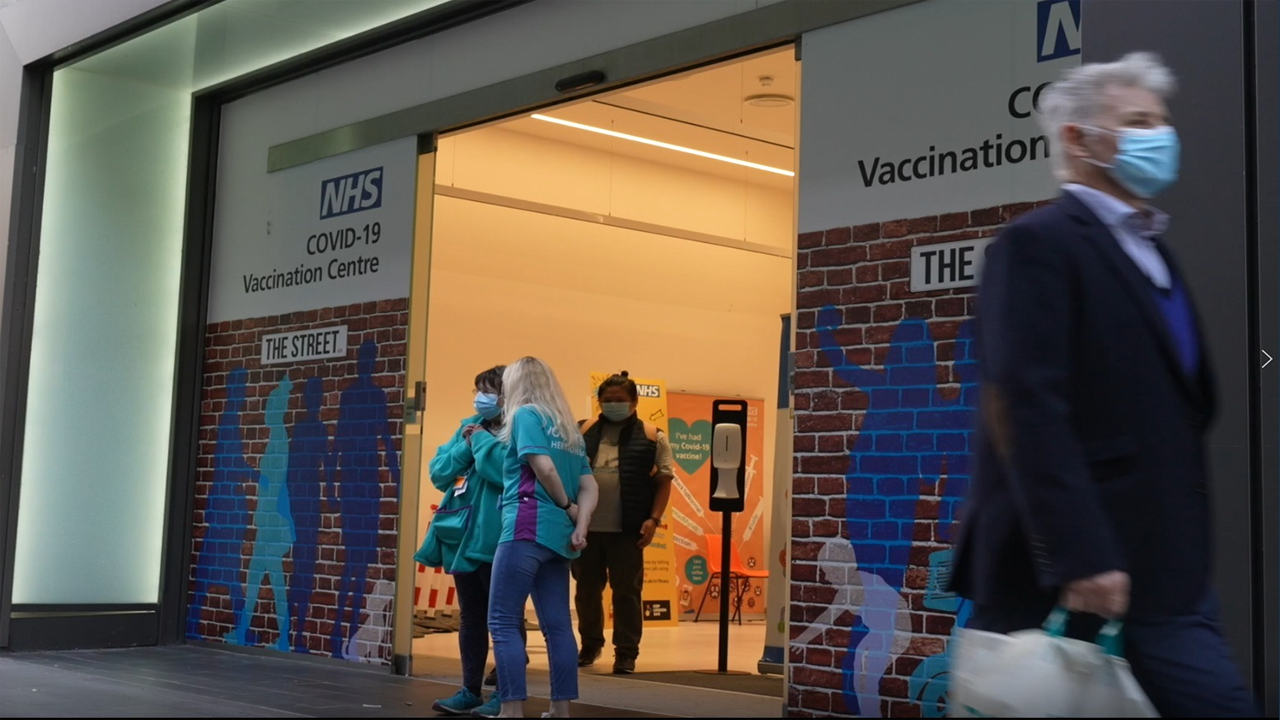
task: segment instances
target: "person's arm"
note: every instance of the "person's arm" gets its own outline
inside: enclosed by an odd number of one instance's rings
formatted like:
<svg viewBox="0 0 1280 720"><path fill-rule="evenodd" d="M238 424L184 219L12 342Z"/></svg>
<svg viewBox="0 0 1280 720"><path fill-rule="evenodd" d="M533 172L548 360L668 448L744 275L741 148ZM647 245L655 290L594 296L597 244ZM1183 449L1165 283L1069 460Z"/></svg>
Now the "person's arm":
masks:
<svg viewBox="0 0 1280 720"><path fill-rule="evenodd" d="M386 406L384 402L381 409L382 441L384 447L385 461L391 475L393 481L398 485L400 481L400 469L397 450L392 438L391 429L391 424L386 412Z"/></svg>
<svg viewBox="0 0 1280 720"><path fill-rule="evenodd" d="M599 495L598 486L593 474L588 472L579 476L579 489L577 502L570 508L570 516L575 524L575 529L571 539L571 547L575 550L580 550L586 547L586 540L592 516L597 506Z"/></svg>
<svg viewBox="0 0 1280 720"><path fill-rule="evenodd" d="M326 431L325 435L326 455L326 465L327 469L326 480L330 498L334 505L339 505L340 501L337 488L339 461L338 432L335 428L335 435L331 440Z"/></svg>
<svg viewBox="0 0 1280 720"><path fill-rule="evenodd" d="M440 446L429 464L429 476L432 483L437 489L443 492L453 487L458 477L466 474L473 462L472 451L463 437L465 426L461 426L453 435L450 440Z"/></svg>
<svg viewBox="0 0 1280 720"><path fill-rule="evenodd" d="M656 471L652 481L656 484L650 517L641 525L641 537L637 543L638 547L645 548L651 543L669 503L674 475L674 461L668 437L659 429L656 434L657 447L655 461Z"/></svg>
<svg viewBox="0 0 1280 720"><path fill-rule="evenodd" d="M565 509L569 508L572 499L568 495L558 472L550 456L552 441L548 434L539 411L530 406L517 408L511 417L510 442L517 450L518 457L529 466L538 482L555 505Z"/></svg>
<svg viewBox="0 0 1280 720"><path fill-rule="evenodd" d="M1005 231L989 252L979 298L978 331L985 352L983 414L995 443L1030 545L1039 584L1046 590L1062 590L1076 582L1090 583L1103 576L1115 578L1128 570L1110 519L1104 511L1085 454L1072 426L1073 365L1078 318L1072 265L1064 242L1016 224ZM1124 607L1128 605L1127 575L1123 576ZM1109 587L1112 595L1120 594L1119 579Z"/></svg>
<svg viewBox="0 0 1280 720"><path fill-rule="evenodd" d="M526 460L538 481L555 505L567 510L572 503L572 498L569 497L558 472L550 456L542 454L530 454L526 456Z"/></svg>
<svg viewBox="0 0 1280 720"><path fill-rule="evenodd" d="M326 510L325 505L335 502L336 491L333 486L332 474L334 469L330 464L328 443L329 439L327 433L322 424L320 438L316 443L319 450L317 461L322 489L322 510Z"/></svg>
<svg viewBox="0 0 1280 720"><path fill-rule="evenodd" d="M470 454L476 469L482 480L491 484L500 490L503 486L503 467L508 447L491 432L477 427L470 435Z"/></svg>
<svg viewBox="0 0 1280 720"><path fill-rule="evenodd" d="M865 368L849 359L845 351L836 338L835 332L843 323L843 318L839 310L831 306L826 306L817 314L817 330L821 351L826 357L836 375L849 385L861 389L885 386L887 377L885 372Z"/></svg>
<svg viewBox="0 0 1280 720"><path fill-rule="evenodd" d="M554 504L564 510L577 528L582 530L582 538L576 528L570 543L577 549L581 549L574 544L582 540L581 547L585 547L585 533L587 525L583 523L583 517L589 523L590 513L583 513L580 508L568 494L559 473L549 455L550 448L552 444L538 412L529 406L518 408L511 418L511 433L510 442L517 450L518 455L529 467L538 482ZM581 456L580 474L589 474L590 470L586 456ZM590 503L593 511L595 502L594 497ZM594 477L591 484L594 490Z"/></svg>

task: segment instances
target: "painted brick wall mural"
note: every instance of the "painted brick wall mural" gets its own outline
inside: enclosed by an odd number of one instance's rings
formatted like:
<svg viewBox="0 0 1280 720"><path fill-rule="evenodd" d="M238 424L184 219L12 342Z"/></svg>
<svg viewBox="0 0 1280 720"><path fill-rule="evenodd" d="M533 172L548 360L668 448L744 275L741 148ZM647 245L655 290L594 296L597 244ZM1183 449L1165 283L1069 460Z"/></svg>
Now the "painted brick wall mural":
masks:
<svg viewBox="0 0 1280 720"><path fill-rule="evenodd" d="M942 717L945 711L947 641L955 624L967 618L967 604L945 591L953 525L969 479L969 448L977 393L972 339L973 287L913 294L909 279L911 248L994 236L1005 222L1035 205L1021 204L808 233L799 238L795 392L796 419L791 580L790 708L795 716Z"/></svg>
<svg viewBox="0 0 1280 720"><path fill-rule="evenodd" d="M188 637L382 663L391 659L390 613L394 589L401 449L407 298L209 324L207 334ZM299 363L261 364L263 338L290 332L323 339L330 329L345 333L347 350L342 356Z"/></svg>
<svg viewBox="0 0 1280 720"><path fill-rule="evenodd" d="M1038 122L1039 91L1080 61L1080 3L1075 0L991 0L977 4L928 0L804 34L802 89L796 331L793 381L795 417L790 603L788 713L797 716L940 717L946 713L949 639L971 612L962 600L946 592L955 526L971 475L969 455L978 397L972 320L985 248L1004 223L1058 193L1049 157L1054 148ZM885 69L885 57L901 60Z"/></svg>
<svg viewBox="0 0 1280 720"><path fill-rule="evenodd" d="M392 662L393 601L395 597L407 342L418 154L412 137L316 161L219 188L211 268L193 524L186 634L187 638L386 665Z"/></svg>

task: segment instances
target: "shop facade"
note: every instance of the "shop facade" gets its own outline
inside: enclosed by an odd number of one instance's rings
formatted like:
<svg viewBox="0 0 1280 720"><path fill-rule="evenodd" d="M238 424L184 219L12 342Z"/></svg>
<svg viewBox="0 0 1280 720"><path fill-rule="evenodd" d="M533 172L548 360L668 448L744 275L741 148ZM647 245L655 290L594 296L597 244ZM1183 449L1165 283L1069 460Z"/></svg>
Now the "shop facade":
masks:
<svg viewBox="0 0 1280 720"><path fill-rule="evenodd" d="M740 242L771 261L790 260L791 292L773 386L758 388L771 401L767 507L768 633L761 664L787 674L786 711L798 715L939 716L944 705L948 640L968 609L945 589L952 524L965 489L976 392L970 329L982 249L1006 222L1057 194L1035 108L1039 91L1065 68L1146 48L1162 53L1182 81L1174 106L1187 154L1185 179L1167 200L1185 234L1171 236L1202 299L1224 397L1213 444L1220 588L1237 656L1274 713L1277 673L1276 383L1261 353L1277 354L1275 163L1276 4L1261 2L1102 2L1098 0L960 0L611 2L404 2L376 18L355 4L322 18L265 13L250 0L164 3L89 44L26 66L5 287L0 560L0 645L14 650L203 642L340 658L410 672L413 614L423 582L410 558L430 517L416 477L437 441L423 419L440 396L425 380L450 340L427 342L439 287L431 273L440 187L459 183L450 136L764 51L795 53L795 142L775 159L749 158L795 176L791 247L771 248L744 229ZM686 232L705 245L722 235Z"/></svg>

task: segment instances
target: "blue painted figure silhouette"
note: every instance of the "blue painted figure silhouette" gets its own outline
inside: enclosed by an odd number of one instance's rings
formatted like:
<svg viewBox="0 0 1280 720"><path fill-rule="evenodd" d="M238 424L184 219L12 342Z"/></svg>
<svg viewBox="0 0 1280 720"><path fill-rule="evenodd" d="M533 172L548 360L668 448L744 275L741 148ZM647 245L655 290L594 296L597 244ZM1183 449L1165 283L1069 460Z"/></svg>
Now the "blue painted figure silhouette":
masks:
<svg viewBox="0 0 1280 720"><path fill-rule="evenodd" d="M961 324L955 344L954 368L960 382L960 390L956 399L948 401L939 392L935 399L935 407L944 408L946 422L937 423L947 429L937 436L938 450L946 453L928 457L926 477L946 476L939 504L937 524L939 540L950 543L961 504L967 492L971 476L970 452L977 423L978 384L976 354L973 338L973 320ZM909 696L921 704L922 717L946 717L951 644L949 640L946 649L941 653L927 658L918 666L909 680ZM926 610L955 613L952 638L956 630L965 626L972 612L972 604L947 589L954 552L950 547L931 553L928 583L923 603ZM938 458L944 459L933 467Z"/></svg>
<svg viewBox="0 0 1280 720"><path fill-rule="evenodd" d="M309 377L305 382L303 395L304 407L299 420L294 424L289 446L287 484L296 536L292 550L293 568L289 578L288 600L294 635L293 650L300 653L309 654L305 633L311 597L313 593L322 511L322 488L326 480L332 489L332 468L327 466L329 447L328 431L320 416L323 394L323 380L318 377ZM334 498L331 491L327 497Z"/></svg>
<svg viewBox="0 0 1280 720"><path fill-rule="evenodd" d="M246 586L247 598L235 628L224 636L229 643L244 645L264 575L270 584L276 610L276 618L279 637L275 646L278 650L289 651L289 616L285 589L286 583L283 561L295 540L289 493L286 484L289 441L284 421L292 388L292 382L286 375L266 400L265 420L269 433L267 446L259 464L257 502L253 517L256 533Z"/></svg>
<svg viewBox="0 0 1280 720"><path fill-rule="evenodd" d="M363 604L368 567L378 558L379 508L382 492L379 478L384 458L393 482L398 486L400 477L396 448L390 430L386 393L374 383L373 377L377 356L377 345L369 339L361 344L358 353L358 377L341 393L339 417L334 440L332 467L337 478L345 561L340 583L336 616L331 636L331 652L334 657L357 656L356 652L344 653L343 616L350 611L345 638L349 642L358 632Z"/></svg>
<svg viewBox="0 0 1280 720"><path fill-rule="evenodd" d="M955 372L960 382L959 394L954 401L945 400L939 391L935 391L934 407L942 409L935 413L934 425L940 429L937 438L937 454L927 457L925 477L935 478L945 474L946 478L939 509L938 525L941 541L950 542L954 524L957 520L960 506L967 492L971 476L971 456L977 424L977 408L979 392L977 361L972 320L967 320L960 327L957 334L953 359ZM933 462L940 457L945 459L945 466L934 467Z"/></svg>
<svg viewBox="0 0 1280 720"><path fill-rule="evenodd" d="M247 370L237 367L228 374L225 407L219 419L214 454L214 467L204 518L206 529L193 573L194 599L189 608L187 637L198 638L202 612L212 586L227 586L232 602L232 612L238 618L244 604L244 592L240 580L242 544L249 518L245 496L245 484L251 480L253 471L244 454L240 416L244 406Z"/></svg>
<svg viewBox="0 0 1280 720"><path fill-rule="evenodd" d="M922 478L927 473L934 477L943 463L938 442L942 431L958 421L944 408L938 410L937 367L934 345L925 321L911 317L899 322L892 335L883 370L866 369L849 360L833 334L843 321L837 309L827 306L818 315L818 331L821 348L840 380L866 393L869 403L848 462L846 511L847 527L858 571L852 581L862 584L864 603L855 610L860 623L851 628L849 651L844 658L844 702L848 711L875 718L881 714L880 682L894 655L904 649L911 630L902 591L911 550Z"/></svg>

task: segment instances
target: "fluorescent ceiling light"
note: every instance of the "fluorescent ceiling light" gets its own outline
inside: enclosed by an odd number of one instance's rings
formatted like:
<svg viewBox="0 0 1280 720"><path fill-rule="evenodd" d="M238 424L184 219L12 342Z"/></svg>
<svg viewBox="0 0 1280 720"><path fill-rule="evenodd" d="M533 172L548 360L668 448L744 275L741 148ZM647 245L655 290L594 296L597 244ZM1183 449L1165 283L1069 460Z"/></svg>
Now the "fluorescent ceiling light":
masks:
<svg viewBox="0 0 1280 720"><path fill-rule="evenodd" d="M729 163L786 176L792 177L796 174L791 171L737 159L641 137L595 127L539 114L532 114L532 118L622 139Z"/></svg>

